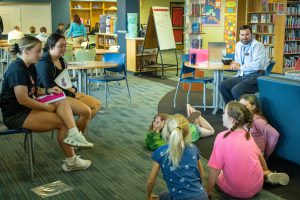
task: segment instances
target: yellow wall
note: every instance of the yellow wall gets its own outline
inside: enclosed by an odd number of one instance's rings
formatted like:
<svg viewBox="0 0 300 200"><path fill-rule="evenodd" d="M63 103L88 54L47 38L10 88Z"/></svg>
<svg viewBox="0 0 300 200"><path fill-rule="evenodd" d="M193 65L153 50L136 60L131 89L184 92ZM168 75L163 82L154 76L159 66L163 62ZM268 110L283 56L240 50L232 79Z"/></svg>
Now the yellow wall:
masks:
<svg viewBox="0 0 300 200"><path fill-rule="evenodd" d="M220 26L203 26L203 32L205 32L206 33L202 35L203 41L203 49L207 48L208 41L209 42L223 42L224 40L224 36L223 38L224 32L224 14L225 0L222 0L222 4L221 21ZM140 23L143 24L147 24L150 8L151 6L155 6L170 7L170 2L181 2L185 3L185 0L141 0L142 4L140 10Z"/></svg>
<svg viewBox="0 0 300 200"><path fill-rule="evenodd" d="M151 7L154 6L168 7L169 8L170 6L170 2L180 2L184 3L186 1L184 0L139 0L141 1L140 16L140 23L143 24L147 24L148 20L148 18L150 10Z"/></svg>

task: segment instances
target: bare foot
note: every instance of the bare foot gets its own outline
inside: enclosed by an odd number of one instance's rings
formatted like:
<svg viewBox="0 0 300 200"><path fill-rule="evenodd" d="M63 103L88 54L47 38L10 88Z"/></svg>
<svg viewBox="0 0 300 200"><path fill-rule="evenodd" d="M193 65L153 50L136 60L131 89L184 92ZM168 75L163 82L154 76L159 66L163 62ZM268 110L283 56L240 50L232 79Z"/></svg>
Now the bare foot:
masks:
<svg viewBox="0 0 300 200"><path fill-rule="evenodd" d="M189 109L190 114L194 113L195 112L199 112L201 116L201 112L198 110L197 110L192 106L190 106Z"/></svg>
<svg viewBox="0 0 300 200"><path fill-rule="evenodd" d="M196 119L198 119L201 115L202 114L198 111L194 112L187 118L190 123L194 123Z"/></svg>

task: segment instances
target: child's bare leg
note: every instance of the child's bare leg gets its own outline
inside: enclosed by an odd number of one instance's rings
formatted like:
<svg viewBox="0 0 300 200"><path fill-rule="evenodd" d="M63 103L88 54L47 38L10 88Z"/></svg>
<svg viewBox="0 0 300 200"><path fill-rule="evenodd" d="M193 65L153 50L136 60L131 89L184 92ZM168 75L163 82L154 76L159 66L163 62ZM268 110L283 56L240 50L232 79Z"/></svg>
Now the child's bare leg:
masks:
<svg viewBox="0 0 300 200"><path fill-rule="evenodd" d="M194 124L197 125L201 132L201 136L199 137L207 137L213 135L215 131L214 132L214 128L210 125L208 121L206 120L200 115L197 119L194 120ZM201 112L197 110L189 104L187 104L187 109L189 113L190 116L192 113L199 112L201 115Z"/></svg>

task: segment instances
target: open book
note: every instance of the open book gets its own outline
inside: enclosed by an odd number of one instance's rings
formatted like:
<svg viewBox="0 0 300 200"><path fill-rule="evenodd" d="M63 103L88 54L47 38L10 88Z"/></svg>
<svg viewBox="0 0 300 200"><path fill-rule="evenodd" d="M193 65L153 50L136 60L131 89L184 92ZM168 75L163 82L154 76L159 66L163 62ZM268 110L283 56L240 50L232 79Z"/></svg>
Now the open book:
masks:
<svg viewBox="0 0 300 200"><path fill-rule="evenodd" d="M55 93L47 95L43 95L36 98L36 100L42 103L51 103L59 101L65 99L66 97L64 93L65 92L63 92L58 94L56 93Z"/></svg>
<svg viewBox="0 0 300 200"><path fill-rule="evenodd" d="M72 87L72 83L67 69L64 69L58 76L55 80L54 80L56 84L60 87L64 89L67 89Z"/></svg>

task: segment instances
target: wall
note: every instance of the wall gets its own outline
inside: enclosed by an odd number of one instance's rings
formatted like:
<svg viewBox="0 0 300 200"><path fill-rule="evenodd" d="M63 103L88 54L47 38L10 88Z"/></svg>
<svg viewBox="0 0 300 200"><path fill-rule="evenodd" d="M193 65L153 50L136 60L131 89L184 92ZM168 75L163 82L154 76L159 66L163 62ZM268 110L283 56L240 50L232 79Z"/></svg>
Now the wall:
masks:
<svg viewBox="0 0 300 200"><path fill-rule="evenodd" d="M143 24L147 24L148 20L149 12L150 12L150 8L153 6L168 7L169 9L170 5L170 2L186 2L183 0L141 0L141 5L142 5L140 9L140 23Z"/></svg>
<svg viewBox="0 0 300 200"><path fill-rule="evenodd" d="M203 25L203 32L206 34L201 35L201 36L203 40L203 48L206 49L208 48L208 42L223 42L224 40L224 36L223 38L224 32L224 16L225 0L222 0L221 4L222 8L221 15L221 21L220 26L207 26Z"/></svg>
<svg viewBox="0 0 300 200"><path fill-rule="evenodd" d="M51 3L52 19L52 30L55 31L58 25L58 23L62 22L65 24L69 24L70 22L70 11L69 13L70 7L70 0L25 0L27 1L23 0L0 0L0 3L15 3L19 2L26 3Z"/></svg>
<svg viewBox="0 0 300 200"><path fill-rule="evenodd" d="M202 35L203 41L203 49L207 48L208 41L209 42L223 42L224 40L223 36L224 34L224 16L223 12L225 7L225 0L222 0L221 25L219 26L203 26L203 31L206 34ZM185 0L141 0L142 4L140 11L141 15L140 16L140 23L143 24L147 24L150 8L151 6L155 6L170 7L170 2L181 2L185 3Z"/></svg>

